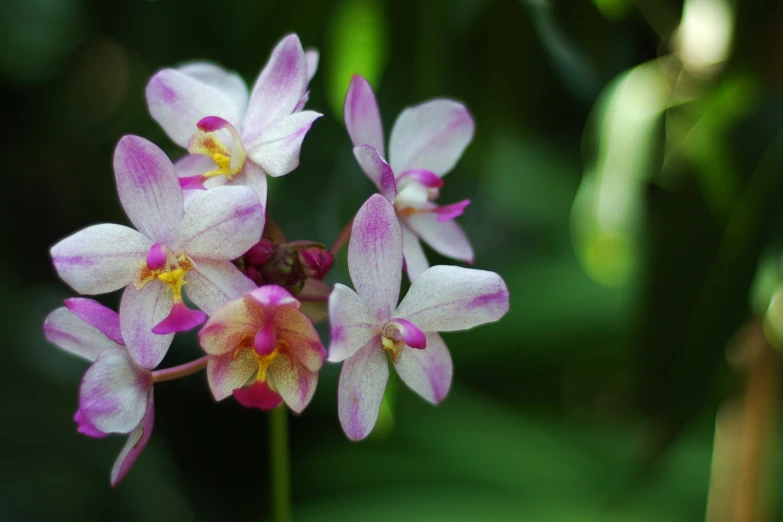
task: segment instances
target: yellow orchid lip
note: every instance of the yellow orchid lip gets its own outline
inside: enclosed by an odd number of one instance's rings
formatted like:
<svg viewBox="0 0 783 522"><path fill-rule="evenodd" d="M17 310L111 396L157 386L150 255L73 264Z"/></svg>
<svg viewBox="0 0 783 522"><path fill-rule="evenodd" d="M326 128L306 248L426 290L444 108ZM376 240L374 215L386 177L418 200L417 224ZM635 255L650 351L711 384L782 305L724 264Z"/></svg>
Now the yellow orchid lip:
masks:
<svg viewBox="0 0 783 522"><path fill-rule="evenodd" d="M246 160L246 156L242 143L241 137L234 126L222 118L211 116L202 119L198 124L198 129L188 141L188 153L196 155L203 155L215 162L217 168L200 174L181 179L184 188L191 188L204 189L203 182L217 176L225 176L229 181L243 169ZM230 150L219 138L217 134L220 130L225 130L231 135L233 143Z"/></svg>

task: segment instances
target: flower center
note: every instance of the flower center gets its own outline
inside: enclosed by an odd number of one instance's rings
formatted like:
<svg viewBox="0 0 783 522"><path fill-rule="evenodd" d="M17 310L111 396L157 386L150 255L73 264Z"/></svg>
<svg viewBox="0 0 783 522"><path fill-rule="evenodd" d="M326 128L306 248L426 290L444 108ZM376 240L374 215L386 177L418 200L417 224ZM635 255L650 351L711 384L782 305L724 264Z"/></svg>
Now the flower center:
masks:
<svg viewBox="0 0 783 522"><path fill-rule="evenodd" d="M221 175L230 180L243 168L245 162L246 156L238 136L234 136L234 143L233 150L229 150L218 138L215 132L207 132L199 130L191 139L188 145L188 151L192 154L198 154L206 156L212 159L215 163L217 168L199 175L204 180Z"/></svg>
<svg viewBox="0 0 783 522"><path fill-rule="evenodd" d="M161 263L150 263L151 254L148 259L142 266L139 272L135 286L136 290L140 290L153 280L157 280L167 285L173 295L174 304L182 302L182 288L187 282L184 277L195 267L192 261L184 253L177 258L168 248L163 247L165 250L165 260ZM156 243L152 248L160 248Z"/></svg>
<svg viewBox="0 0 783 522"><path fill-rule="evenodd" d="M282 354L288 354L289 350L289 345L286 340L280 339L276 341L273 349L269 352L262 355L254 347L252 338L249 335L233 352L232 356L235 360L244 350L250 350L254 356L258 365L258 370L254 379L258 382L266 382L268 375L268 369L278 356Z"/></svg>
<svg viewBox="0 0 783 522"><path fill-rule="evenodd" d="M394 324L388 324L384 329L383 335L381 339L382 347L386 352L388 352L393 362L397 362L402 352L402 350L405 344L401 334Z"/></svg>

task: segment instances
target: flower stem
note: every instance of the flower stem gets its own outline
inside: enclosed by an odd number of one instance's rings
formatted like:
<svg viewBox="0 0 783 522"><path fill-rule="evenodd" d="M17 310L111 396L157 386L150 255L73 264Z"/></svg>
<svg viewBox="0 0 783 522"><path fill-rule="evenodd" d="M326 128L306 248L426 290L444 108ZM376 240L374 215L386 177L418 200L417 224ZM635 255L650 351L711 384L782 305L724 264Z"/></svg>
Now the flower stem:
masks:
<svg viewBox="0 0 783 522"><path fill-rule="evenodd" d="M270 446L272 489L272 521L277 522L291 522L291 496L288 427L288 410L283 404L270 411Z"/></svg>
<svg viewBox="0 0 783 522"><path fill-rule="evenodd" d="M177 379L197 372L205 368L207 364L209 356L205 356L190 362L181 365L152 372L153 380L154 383Z"/></svg>
<svg viewBox="0 0 783 522"><path fill-rule="evenodd" d="M340 233L338 237L332 246L330 252L333 256L336 255L345 243L350 237L353 223L353 217L343 229Z"/></svg>

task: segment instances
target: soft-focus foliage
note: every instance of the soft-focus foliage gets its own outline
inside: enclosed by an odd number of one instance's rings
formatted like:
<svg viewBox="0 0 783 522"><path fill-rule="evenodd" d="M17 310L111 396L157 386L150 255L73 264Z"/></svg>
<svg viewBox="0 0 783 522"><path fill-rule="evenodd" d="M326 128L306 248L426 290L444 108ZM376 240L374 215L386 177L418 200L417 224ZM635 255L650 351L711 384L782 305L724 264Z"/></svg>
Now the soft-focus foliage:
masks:
<svg viewBox="0 0 783 522"><path fill-rule="evenodd" d="M474 246L477 266L502 274L513 297L508 317L493 327L442 336L453 355L455 382L437 411L395 380L375 432L359 446L346 440L336 416L338 366L325 366L308 413L291 421L296 520L551 520L556 522L705 520L718 406L744 393L744 369L726 356L727 344L748 318L765 319L769 336L780 331L779 294L783 223L783 63L779 55L783 8L779 2L733 2L730 54L717 68L698 48L677 59L685 41L674 36L683 9L680 1L363 0L240 1L219 16L212 1L101 2L9 0L0 7L4 112L9 132L1 147L5 158L13 160L2 229L6 247L1 272L3 348L2 520L168 521L257 519L266 514L266 415L228 401L215 406L202 374L155 387L155 435L120 489L106 491L106 466L122 448L121 438L92 441L75 432L72 420L83 363L48 346L39 328L45 316L71 294L49 267L47 251L58 239L95 222L128 224L118 200L109 159L121 134L141 134L161 146L175 160L180 152L147 113L143 87L153 72L195 57L217 62L253 81L275 43L291 30L323 53L307 108L325 114L310 130L296 174L269 181L270 212L290 236L329 242L375 188L356 164L339 110L352 73L367 75L376 91L388 134L395 115L405 107L443 94L466 103L476 122L476 137L448 178L443 201L473 200L460 221ZM602 164L611 87L651 68L668 91L664 107L630 133L618 133L610 150L630 155L638 133L645 133L643 165L622 162L625 186L614 185L609 170L604 195L625 197L620 231L590 227L601 213L590 183L592 167ZM164 364L175 365L200 356L194 334L179 334ZM345 250L327 281L348 280ZM783 458L776 445L764 461L778 477ZM783 520L780 494L771 494L771 520ZM428 249L432 265L446 261ZM759 265L775 267L762 279Z"/></svg>

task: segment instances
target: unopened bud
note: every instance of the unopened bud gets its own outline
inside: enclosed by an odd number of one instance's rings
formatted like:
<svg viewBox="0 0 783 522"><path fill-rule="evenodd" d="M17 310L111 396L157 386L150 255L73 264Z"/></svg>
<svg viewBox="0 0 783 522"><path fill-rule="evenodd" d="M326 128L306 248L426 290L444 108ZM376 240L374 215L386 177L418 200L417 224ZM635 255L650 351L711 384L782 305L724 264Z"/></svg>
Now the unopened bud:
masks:
<svg viewBox="0 0 783 522"><path fill-rule="evenodd" d="M332 268L334 263L334 257L329 251L323 248L313 247L299 251L299 257L304 273L308 277L319 280L323 280Z"/></svg>
<svg viewBox="0 0 783 522"><path fill-rule="evenodd" d="M246 264L251 266L258 267L270 260L274 254L274 244L269 239L262 239L256 244L250 248L244 256Z"/></svg>

